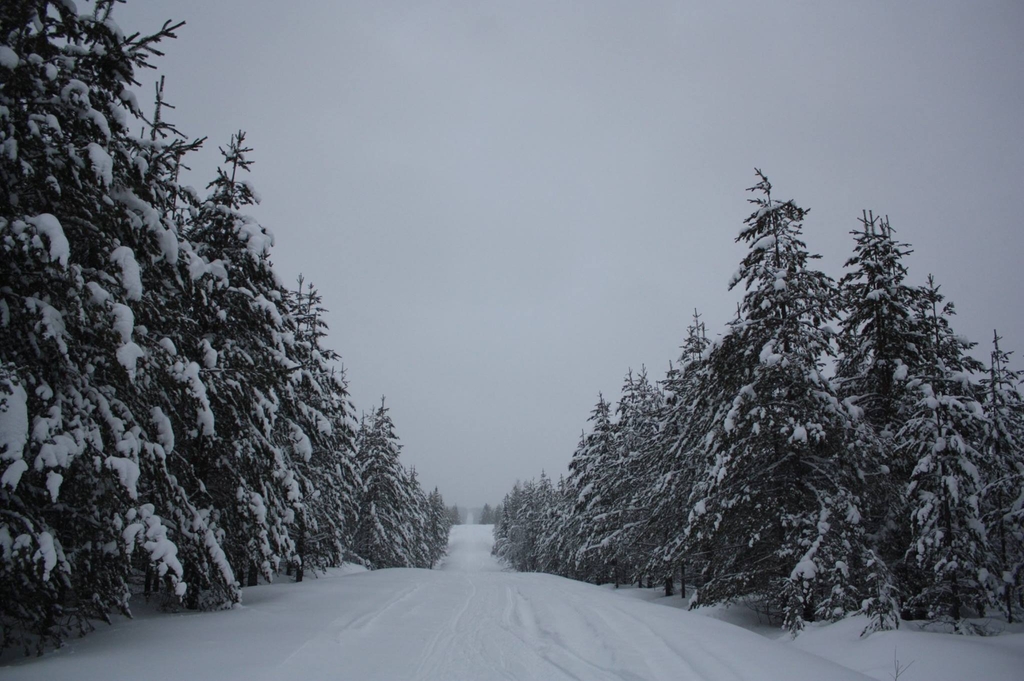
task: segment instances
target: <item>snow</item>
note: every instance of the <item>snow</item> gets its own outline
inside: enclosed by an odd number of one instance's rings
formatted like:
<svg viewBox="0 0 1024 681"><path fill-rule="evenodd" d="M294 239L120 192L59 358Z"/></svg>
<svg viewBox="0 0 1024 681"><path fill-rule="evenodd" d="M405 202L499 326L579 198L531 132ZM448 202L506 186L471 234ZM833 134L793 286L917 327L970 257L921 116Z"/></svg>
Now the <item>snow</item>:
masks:
<svg viewBox="0 0 1024 681"><path fill-rule="evenodd" d="M0 45L0 66L12 71L18 66L20 61L18 55L9 47L5 45Z"/></svg>
<svg viewBox="0 0 1024 681"><path fill-rule="evenodd" d="M32 224L40 234L45 235L49 241L49 254L51 261L58 261L62 267L67 267L70 250L70 245L57 218L51 214L44 213L34 217L27 218L28 222Z"/></svg>
<svg viewBox="0 0 1024 681"><path fill-rule="evenodd" d="M137 484L140 474L140 470L138 464L130 459L122 457L108 456L105 462L106 467L117 472L121 483L128 492L130 497L135 500L138 497Z"/></svg>
<svg viewBox="0 0 1024 681"><path fill-rule="evenodd" d="M63 480L63 476L55 471L48 471L46 482L46 487L50 495L52 503L56 503L59 495L59 490Z"/></svg>
<svg viewBox="0 0 1024 681"><path fill-rule="evenodd" d="M85 284L90 293L90 302L97 305L102 305L111 299L111 295L102 286L95 282L90 281Z"/></svg>
<svg viewBox="0 0 1024 681"><path fill-rule="evenodd" d="M1 477L0 475L0 487L10 487L12 490L16 490L22 476L28 469L28 464L23 459L19 459L8 465Z"/></svg>
<svg viewBox="0 0 1024 681"><path fill-rule="evenodd" d="M295 451L306 463L311 460L313 453L313 448L310 440L303 430L295 423L290 424L292 433L291 438Z"/></svg>
<svg viewBox="0 0 1024 681"><path fill-rule="evenodd" d="M111 311L114 318L113 329L119 333L121 337L122 343L130 343L134 329L134 312L127 306L116 302L112 307Z"/></svg>
<svg viewBox="0 0 1024 681"><path fill-rule="evenodd" d="M244 237L248 249L251 254L257 258L262 257L268 254L270 249L274 244L274 238L272 233L251 218L245 217L238 227L240 234Z"/></svg>
<svg viewBox="0 0 1024 681"><path fill-rule="evenodd" d="M39 547L33 556L34 561L43 563L44 570L42 576L42 581L47 581L51 572L57 563L57 556L52 535L48 532L43 531L37 537Z"/></svg>
<svg viewBox="0 0 1024 681"><path fill-rule="evenodd" d="M17 461L22 459L24 447L28 440L29 431L28 418L27 395L23 387L19 384L15 384L4 378L0 383L0 460Z"/></svg>
<svg viewBox="0 0 1024 681"><path fill-rule="evenodd" d="M121 283L129 300L141 300L143 292L140 269L132 249L126 246L119 246L112 252L110 258L111 262L119 265L121 270Z"/></svg>
<svg viewBox="0 0 1024 681"><path fill-rule="evenodd" d="M175 442L173 427L172 423L167 415L158 407L153 407L151 411L151 418L156 428L158 441L163 448L165 454L169 454L173 451Z"/></svg>
<svg viewBox="0 0 1024 681"><path fill-rule="evenodd" d="M795 425L789 440L791 442L802 442L806 443L808 439L807 431L805 427L801 425Z"/></svg>
<svg viewBox="0 0 1024 681"><path fill-rule="evenodd" d="M121 619L40 658L23 658L11 650L0 661L0 675L7 681L30 679L104 681L111 678L261 680L291 679L418 680L422 681L546 679L716 681L743 679L801 681L892 680L895 658L904 668L900 681L1018 680L1024 665L1024 634L1010 633L994 637L969 637L922 631L910 622L897 631L878 632L861 639L866 619L858 616L831 625L811 624L794 641L741 606L685 610L686 598L661 596L661 590L599 587L545 574L507 572L490 554L492 526L464 525L453 528L448 556L437 570L392 569L369 572L351 566L296 584L286 581L243 590L243 605L223 612L165 614L152 605L133 603L134 620ZM150 505L125 530L126 542L145 532L150 555L176 573L175 553ZM58 563L52 537L40 537L36 557L48 574ZM0 536L4 548L14 540Z"/></svg>
<svg viewBox="0 0 1024 681"><path fill-rule="evenodd" d="M140 346L133 342L128 342L123 345L117 350L116 355L117 360L125 369L128 373L130 378L134 380L136 373L136 366L138 359L144 357L144 352Z"/></svg>
<svg viewBox="0 0 1024 681"><path fill-rule="evenodd" d="M105 187L110 187L113 181L113 160L105 149L96 143L90 143L87 148L88 153L92 166L94 172L101 181Z"/></svg>
<svg viewBox="0 0 1024 681"><path fill-rule="evenodd" d="M953 635L937 631L927 631L917 622L903 622L899 630L877 632L865 637L860 636L869 620L864 616L851 617L834 624L809 623L797 638L792 639L784 631L765 622L763 617L750 608L736 605L696 609L691 614L735 624L773 640L780 648L801 650L836 663L879 681L891 681L894 677L894 658L904 670L899 676L900 681L961 681L965 679L984 679L988 681L1019 681L1024 664L1024 631L1018 626L1016 631L990 637ZM687 601L679 596L664 597L661 590L624 588L612 593L629 598L678 609L687 607Z"/></svg>
<svg viewBox="0 0 1024 681"><path fill-rule="evenodd" d="M174 366L180 380L188 384L191 393L199 403L199 410L197 414L197 424L200 434L211 435L215 434L214 423L214 417L205 386L200 376L200 367L194 362L190 362L187 366L179 363Z"/></svg>
<svg viewBox="0 0 1024 681"><path fill-rule="evenodd" d="M215 613L160 613L155 605L133 603L134 620L121 619L40 658L21 658L11 650L1 662L0 675L7 681L30 679L104 681L111 678L260 680L305 679L459 681L526 680L707 680L864 681L869 678L819 656L848 653L848 665L864 668L892 658L891 642L879 634L858 640L863 621L837 633L838 644L830 641L800 649L820 632L813 628L795 641L769 638L713 617L643 601L657 591L605 588L543 574L505 572L490 554L491 526L465 525L453 527L449 556L437 570L391 569L367 572L351 568L330 571L326 576L244 589L243 606ZM917 663L903 679L943 681L954 678L1013 679L973 651L990 649L997 664L1022 664L1019 638L1001 641L956 639L962 659L951 669L972 672L956 676L939 666L932 674L919 676ZM929 634L905 657L901 638L900 659L918 659L953 637ZM820 631L831 636L832 626Z"/></svg>
<svg viewBox="0 0 1024 681"><path fill-rule="evenodd" d="M203 359L205 368L210 369L215 369L216 367L219 356L218 352L214 349L207 339L203 339L201 343L201 348L203 352Z"/></svg>

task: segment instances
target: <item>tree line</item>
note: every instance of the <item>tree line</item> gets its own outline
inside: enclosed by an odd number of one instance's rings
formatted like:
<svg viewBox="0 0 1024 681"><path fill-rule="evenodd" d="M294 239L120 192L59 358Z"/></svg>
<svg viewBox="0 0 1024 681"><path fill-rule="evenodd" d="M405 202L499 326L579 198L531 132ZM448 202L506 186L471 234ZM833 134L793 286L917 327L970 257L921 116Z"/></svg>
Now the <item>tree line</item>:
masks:
<svg viewBox="0 0 1024 681"><path fill-rule="evenodd" d="M251 165L243 131L221 148L223 161L203 195L178 180L187 159L205 141L187 139L166 118L171 109L158 83L152 115L145 115L135 96L136 77L182 25L169 22L153 35L124 34L111 18L115 0L99 0L91 13L79 14L72 2L13 0L0 4L0 646L40 650L117 613L128 614L133 592L158 598L169 607L226 608L239 601L241 587L287 573L295 578L351 560L375 567L433 566L445 551L452 517L437 489L427 494L399 460L400 445L384 401L358 423L337 353L327 346L322 295L302 278L294 289L283 285L268 260L274 236L244 211L259 199L245 176Z"/></svg>
<svg viewBox="0 0 1024 681"><path fill-rule="evenodd" d="M743 601L763 610L795 634L808 622L867 614L867 631L897 627L901 618L942 620L960 632L973 630L969 617L1001 612L1010 622L1021 619L1024 566L1024 413L1020 379L995 333L987 367L968 353L975 345L952 330L954 310L931 275L924 286L908 285L905 258L911 251L885 219L865 212L853 235L854 250L838 283L817 268L801 234L806 209L773 197L770 181L758 170L752 209L736 240L748 248L729 286L743 293L734 318L718 337L710 339L696 311L677 360L660 382L629 372L616 408L600 396L564 476L517 483L502 503L493 551L517 569L549 572L592 582L663 582L669 595L675 579L693 586L691 607Z"/></svg>

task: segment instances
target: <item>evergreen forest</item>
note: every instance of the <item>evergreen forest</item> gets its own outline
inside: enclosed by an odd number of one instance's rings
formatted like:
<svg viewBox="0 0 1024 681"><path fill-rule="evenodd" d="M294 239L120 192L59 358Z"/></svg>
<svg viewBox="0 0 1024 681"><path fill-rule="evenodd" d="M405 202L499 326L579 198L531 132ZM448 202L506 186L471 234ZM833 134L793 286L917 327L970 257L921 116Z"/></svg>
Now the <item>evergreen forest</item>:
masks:
<svg viewBox="0 0 1024 681"><path fill-rule="evenodd" d="M905 258L912 251L886 219L865 211L852 235L852 252L838 281L818 269L802 235L807 211L792 200L779 200L766 176L757 170L750 213L735 239L747 249L729 285L743 296L734 317L720 334L710 336L696 311L677 360L659 382L642 372L626 374L617 406L599 396L565 474L556 482L547 476L516 484L498 508L494 552L518 570L547 572L596 583L663 585L668 596L681 583L692 607L743 602L795 634L808 622L837 620L856 613L868 615L867 631L898 628L901 619L938 621L962 633L979 628L971 619L999 613L1012 623L1024 615L1024 407L1019 376L995 332L986 364L971 355L976 346L953 331L954 308L931 275L921 286L910 285Z"/></svg>
<svg viewBox="0 0 1024 681"><path fill-rule="evenodd" d="M137 100L138 76L183 25L167 22L156 34L124 34L112 19L115 0L100 0L87 14L63 0L17 0L0 3L0 647L39 651L118 613L130 615L129 598L137 594L171 609L221 609L239 602L242 587L287 576L296 581L349 561L372 568L434 565L446 550L451 516L438 490L427 493L402 462L394 424L383 400L358 421L337 352L326 345L323 295L301 277L293 287L281 282L270 262L273 235L247 213L259 197L246 178L252 162L243 131L222 142L222 165L201 192L179 180L190 157L206 140L186 138L174 127L160 81L150 106Z"/></svg>

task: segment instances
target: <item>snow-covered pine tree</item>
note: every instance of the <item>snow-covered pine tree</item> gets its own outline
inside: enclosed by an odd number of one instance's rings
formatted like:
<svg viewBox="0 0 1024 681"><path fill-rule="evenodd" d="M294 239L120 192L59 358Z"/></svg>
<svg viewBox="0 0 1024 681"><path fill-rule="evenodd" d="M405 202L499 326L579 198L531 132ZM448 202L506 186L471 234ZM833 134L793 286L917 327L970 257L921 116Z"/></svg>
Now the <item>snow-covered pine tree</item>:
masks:
<svg viewBox="0 0 1024 681"><path fill-rule="evenodd" d="M611 405L600 395L588 421L594 422L590 432L582 436L580 445L570 461L567 485L575 494L574 509L566 528L575 531L577 549L574 557L576 579L598 583L612 580L613 551L599 539L595 540L593 533L601 528L600 523L613 508L611 481L616 459L616 428L611 417Z"/></svg>
<svg viewBox="0 0 1024 681"><path fill-rule="evenodd" d="M100 0L89 15L79 15L72 3L9 1L0 6L0 147L0 280L0 364L8 368L4 383L8 416L15 414L16 436L6 441L0 498L4 567L0 595L1 645L57 642L72 628L89 629L89 618L105 619L114 610L127 611L128 578L133 558L159 575L174 598L186 592L188 580L216 582L229 593L233 579L218 568L218 543L166 465L175 439L162 389L166 376L160 328L166 320L157 313L178 288L176 261L182 243L163 211L162 197L174 191L163 172L158 146L130 136L129 125L142 119L131 89L136 69L147 65L161 39L172 38L178 25L166 24L157 34L124 36L111 17L114 1Z"/></svg>
<svg viewBox="0 0 1024 681"><path fill-rule="evenodd" d="M133 145L132 169L115 198L127 208L130 229L120 234L122 278L128 277L136 265L142 292L138 302L129 301L138 335L135 342L143 349L133 376L129 369L130 389L121 392L120 399L133 413L150 415L150 424L141 424L140 448L153 454L140 457L139 499L146 503L134 511L138 519L125 530L125 541L146 546L161 517L174 544L187 586L183 604L190 608L227 606L239 600L238 585L221 545L222 532L211 509L195 506L187 483L194 475L187 452L175 451L176 434L184 434L205 419L208 406L192 387L176 348L193 342L188 291L190 277L184 255L192 245L182 240L180 198L187 199L189 192L177 183L183 157L199 148L203 140L188 141L165 117L164 83L163 79L157 84L155 110L148 134L127 138ZM142 572L146 597L160 588L160 580L173 587L173 580L161 580L160 566L149 561L147 551L135 551L132 558L137 570Z"/></svg>
<svg viewBox="0 0 1024 681"><path fill-rule="evenodd" d="M854 254L844 265L849 269L840 282L844 315L840 325L840 353L836 363L836 381L840 396L861 417L855 425L867 456L864 473L871 492L863 498L864 523L872 542L866 610L872 621L869 629L896 628L899 620L895 600L900 586L892 580L899 579L910 589L909 574L903 561L911 526L905 491L915 462L894 451L894 436L903 426L916 399L907 386L911 375L920 372L924 362L922 351L925 343L915 312L920 303L921 289L904 283L908 272L902 260L912 252L908 244L897 241L889 221L865 210L861 219L861 229L852 232L855 240Z"/></svg>
<svg viewBox="0 0 1024 681"><path fill-rule="evenodd" d="M433 565L432 554L431 537L429 531L429 504L428 499L418 480L418 474L414 467L407 470L402 466L403 480L406 491L407 504L404 508L404 518L409 530L410 542L407 554L407 564L412 567L429 568Z"/></svg>
<svg viewBox="0 0 1024 681"><path fill-rule="evenodd" d="M839 617L859 607L859 599L851 584L863 546L856 495L858 454L849 441L849 417L823 373L823 358L833 353L828 322L836 317L838 297L833 280L809 266L814 259L799 236L806 211L791 201L774 201L768 179L759 170L754 209L737 239L749 248L730 286L743 284L745 291L740 318L730 326L728 342L716 346L709 360L731 400L721 428L710 432L715 456L701 513L694 516L695 549L706 552L705 583L695 595L695 606L749 597L762 599L782 611L787 629L798 632L805 620Z"/></svg>
<svg viewBox="0 0 1024 681"><path fill-rule="evenodd" d="M545 551L555 547L552 535L546 534L554 529L555 492L548 477L542 472L539 481L517 481L500 506L500 520L494 527L495 544L491 552L514 569L529 572L539 571L565 574L552 567L559 559ZM572 563L574 554L563 559L567 563Z"/></svg>
<svg viewBox="0 0 1024 681"><path fill-rule="evenodd" d="M704 354L709 345L704 325L696 309L678 362L671 368L662 384L668 395L658 445L653 449L658 459L642 465L650 481L642 486L641 497L634 502L638 508L647 509L648 520L640 542L652 546L650 553L653 560L679 567L685 596L685 580L688 573L702 570L703 564L700 557L689 546L687 531L696 487L710 467L705 440L716 420L714 410L715 405L713 376L707 371Z"/></svg>
<svg viewBox="0 0 1024 681"><path fill-rule="evenodd" d="M187 254L191 283L189 301L194 337L177 348L188 388L203 396L210 407L203 420L182 438L188 450L197 488L192 497L214 509L224 532L224 547L237 575L245 575L246 585L256 585L261 574L266 580L296 553L290 526L303 511L304 500L297 473L288 453L294 449L294 432L279 418L292 374L301 367L289 357L287 343L292 334L285 316L285 292L271 267L268 254L274 237L255 220L239 211L258 200L252 188L241 176L250 167L244 133L239 132L222 151L223 163L210 185L210 196L192 211L185 233L193 247Z"/></svg>
<svg viewBox="0 0 1024 681"><path fill-rule="evenodd" d="M433 568L446 555L450 531L452 525L445 506L443 498L436 486L428 496L427 535L428 546L427 555L429 563L426 567Z"/></svg>
<svg viewBox="0 0 1024 681"><path fill-rule="evenodd" d="M912 252L909 246L896 240L888 219L881 219L866 211L861 219L862 229L853 231L855 242L854 255L844 264L848 271L840 281L844 316L840 326L840 353L836 365L836 377L842 397L853 399L862 412L865 420L886 440L890 440L902 423L906 408L906 382L909 374L922 366L922 333L916 325L914 312L920 298L920 289L905 284L907 269L902 260Z"/></svg>
<svg viewBox="0 0 1024 681"><path fill-rule="evenodd" d="M359 526L356 533L355 550L371 568L407 567L415 564L414 552L416 538L411 520L414 502L409 477L399 459L401 449L389 411L382 397L380 407L374 409L368 421L364 418L357 440L357 461L363 484L360 502Z"/></svg>
<svg viewBox="0 0 1024 681"><path fill-rule="evenodd" d="M565 539L565 520L571 511L571 504L568 503L564 492L565 484L564 478L560 480L557 488L546 473L542 471L536 486L536 524L537 532L535 565L537 571L555 574L566 575L566 568L571 562L564 549L562 543Z"/></svg>
<svg viewBox="0 0 1024 681"><path fill-rule="evenodd" d="M343 372L332 365L340 358L338 354L323 344L327 331L321 294L300 275L297 291L289 292L286 305L295 330L293 339L288 345L290 357L300 367L291 373L288 397L283 403L282 415L289 431L291 459L298 475L304 502L301 513L291 527L297 552L296 579L301 580L304 567L321 569L340 565L352 545L358 517L358 500L361 483L355 459L353 436L354 417Z"/></svg>
<svg viewBox="0 0 1024 681"><path fill-rule="evenodd" d="M862 228L853 232L856 244L854 254L846 263L848 271L840 282L844 314L840 329L840 353L836 365L836 380L841 398L856 407L862 416L857 428L869 456L865 472L872 491L864 500L865 527L872 537L876 555L872 561L876 577L889 573L889 565L899 574L906 576L902 559L911 530L905 491L915 462L894 453L894 436L903 426L914 400L908 388L909 377L922 369L924 340L915 315L921 294L920 289L906 284L907 269L902 260L912 252L909 246L896 240L888 220L865 211L861 220ZM877 585L884 592L892 591L896 585Z"/></svg>
<svg viewBox="0 0 1024 681"><path fill-rule="evenodd" d="M493 529L494 542L491 553L511 566L516 564L513 552L517 550L513 543L514 529L519 508L522 501L522 484L517 480L513 487L503 498L501 505L501 512Z"/></svg>
<svg viewBox="0 0 1024 681"><path fill-rule="evenodd" d="M591 543L605 544L612 552L615 583L635 581L641 574L650 574L665 580L666 589L671 596L673 568L650 548L650 539L663 541L668 528L663 526L661 535L654 534L645 493L653 486L664 468L662 442L660 438L665 396L647 377L646 368L642 368L635 378L631 371L627 374L617 409L615 455L602 486L607 489L609 510L597 523L604 530L591 539Z"/></svg>
<svg viewBox="0 0 1024 681"><path fill-rule="evenodd" d="M982 499L984 520L989 532L990 552L993 563L991 570L996 594L1008 622L1020 621L1022 606L1020 598L1024 569L1024 401L1020 389L1022 378L1020 373L1010 368L1009 353L1000 348L1000 336L994 331L988 376L981 382L986 419L983 446L986 482Z"/></svg>
<svg viewBox="0 0 1024 681"><path fill-rule="evenodd" d="M952 304L946 302L930 275L917 311L919 324L924 334L924 364L919 374L911 375L910 388L918 397L905 424L896 437L897 451L915 462L907 492L913 531L906 552L918 569L908 603L921 609L928 618L949 620L957 631L972 630L966 619L970 611L985 608L991 596L982 571L988 566L987 539L980 508L984 462L982 447L986 423L984 411L977 399L978 388L971 375L983 369L980 363L967 354L974 344L954 334L949 319L955 312Z"/></svg>

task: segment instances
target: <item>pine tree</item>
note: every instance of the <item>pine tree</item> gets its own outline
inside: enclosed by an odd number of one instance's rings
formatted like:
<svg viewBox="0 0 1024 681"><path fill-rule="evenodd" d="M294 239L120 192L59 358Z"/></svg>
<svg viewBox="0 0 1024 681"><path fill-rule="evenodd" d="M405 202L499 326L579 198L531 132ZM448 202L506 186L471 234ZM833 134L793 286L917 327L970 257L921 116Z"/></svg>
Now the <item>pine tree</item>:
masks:
<svg viewBox="0 0 1024 681"><path fill-rule="evenodd" d="M758 171L758 183L751 189L764 195L751 200L756 207L737 239L750 247L730 285L744 284L745 291L740 318L730 326L729 339L711 351L710 361L728 397L729 409L719 427L709 433L716 460L709 473L707 495L693 521L695 548L706 552L705 585L697 592L694 604L703 605L748 596L764 599L782 611L787 629L798 632L805 620L838 617L859 605L850 577L863 545L856 495L858 454L850 445L848 416L822 372L823 358L832 354L829 321L835 318L838 294L831 279L809 266L813 259L799 235L806 211L791 201L774 201L768 179Z"/></svg>
<svg viewBox="0 0 1024 681"><path fill-rule="evenodd" d="M921 367L923 360L921 352L924 340L915 322L914 312L920 297L920 289L904 284L908 272L902 260L912 252L908 245L896 240L889 221L865 212L862 221L862 230L852 232L856 241L855 253L844 265L851 270L841 280L845 316L841 324L840 339L841 350L836 373L842 396L855 400L865 419L884 439L889 440L902 423L906 406L906 382L909 374Z"/></svg>
<svg viewBox="0 0 1024 681"><path fill-rule="evenodd" d="M605 544L612 550L615 583L635 580L640 574L651 573L661 576L672 572L661 557L649 549L650 539L663 540L666 528L662 528L663 535L653 534L644 492L652 486L657 475L664 468L661 432L665 396L649 381L644 367L635 378L631 372L627 375L617 409L615 456L611 467L604 472L610 511L599 521L604 530L590 541ZM666 580L666 588L671 591L671 575Z"/></svg>
<svg viewBox="0 0 1024 681"><path fill-rule="evenodd" d="M659 398L659 405L656 410L657 428L648 426L650 438L636 464L639 480L631 503L641 521L635 528L633 544L644 547L645 561L643 572L673 572L673 566L678 566L684 581L687 572L686 563L696 566L700 563L689 547L686 534L695 486L708 467L704 451L704 438L713 419L704 407L712 403L710 386L700 386L704 353L709 343L700 315L695 311L678 363L672 366L661 384L667 396Z"/></svg>
<svg viewBox="0 0 1024 681"><path fill-rule="evenodd" d="M864 472L871 489L863 504L864 521L874 546L868 561L871 596L864 601L871 620L869 630L897 627L899 619L894 604L898 599L898 580L911 590L910 573L902 558L912 530L905 491L915 462L895 451L895 436L905 424L915 399L909 387L909 378L923 368L925 341L915 311L920 304L921 290L904 283L908 272L902 260L912 252L907 244L897 241L887 218L881 219L865 211L861 220L862 229L854 231L855 253L845 264L849 270L840 282L845 315L840 328L840 355L835 366L840 396L860 418L855 427L868 457Z"/></svg>
<svg viewBox="0 0 1024 681"><path fill-rule="evenodd" d="M8 406L24 416L34 436L7 447L0 500L4 518L0 534L14 537L0 584L18 591L0 595L3 639L0 645L58 642L71 627L87 631L90 618L106 619L113 610L128 611L128 578L134 565L160 577L173 600L206 584L216 584L231 601L233 582L215 533L169 469L167 459L174 447L172 416L179 402L163 394L170 379L162 337L169 324L163 305L178 297L180 237L165 210L165 198L177 190L166 174L167 158L194 147L131 136L128 126L142 117L131 91L135 69L147 66L159 43L181 26L168 23L157 34L124 36L112 20L113 1L98 1L91 15L79 16L71 3L7 2L0 10L0 47L5 53L0 103L5 113L0 128L0 249L2 355Z"/></svg>
<svg viewBox="0 0 1024 681"><path fill-rule="evenodd" d="M1004 613L1010 623L1020 620L1021 603L1019 597L1024 576L1024 398L1020 393L1021 374L1008 366L1010 353L1000 349L998 333L994 332L988 376L980 383L986 417L983 450L987 480L982 500L985 525L989 528L990 549L995 592Z"/></svg>
<svg viewBox="0 0 1024 681"><path fill-rule="evenodd" d="M381 406L373 411L369 420L361 426L358 439L357 458L363 483L360 507L360 522L357 530L355 544L356 552L373 568L410 567L416 564L417 538L414 525L416 504L409 476L399 460L400 447L389 412L382 397Z"/></svg>
<svg viewBox="0 0 1024 681"><path fill-rule="evenodd" d="M300 276L297 291L290 292L285 302L291 322L295 325L294 338L288 343L289 355L299 368L289 374L291 380L283 411L289 433L290 457L298 477L304 502L300 514L291 528L297 552L296 579L301 582L304 565L318 569L339 566L352 545L358 517L358 499L361 483L356 465L353 438L354 419L344 374L331 365L339 359L338 354L323 345L327 332L321 295Z"/></svg>
<svg viewBox="0 0 1024 681"><path fill-rule="evenodd" d="M616 455L616 430L611 418L611 406L601 395L589 419L593 424L591 432L583 436L579 447L570 461L567 485L575 494L574 510L567 526L575 531L576 554L574 558L577 578L586 581L602 582L610 579L613 554L610 548L592 535L603 530L602 522L613 509L613 504L610 474L614 468Z"/></svg>
<svg viewBox="0 0 1024 681"><path fill-rule="evenodd" d="M971 374L980 370L982 365L966 353L975 345L953 334L949 319L955 312L951 303L947 303L930 275L918 311L918 320L925 335L925 365L909 384L918 397L905 425L897 435L897 450L915 462L907 492L913 526L908 553L919 571L915 578L921 586L913 590L910 605L923 608L929 619L948 619L959 632L971 629L965 621L968 609L986 606L989 596L987 587L978 576L986 564L987 539L979 505L984 464L981 449L986 421Z"/></svg>
<svg viewBox="0 0 1024 681"><path fill-rule="evenodd" d="M186 385L206 400L197 425L183 438L196 479L194 497L216 510L225 533L225 550L238 575L244 574L247 586L256 585L260 576L269 581L282 564L296 554L290 526L304 511L301 485L289 455L295 434L280 418L283 398L288 395L290 376L300 367L289 355L287 340L293 333L286 320L285 299L287 293L279 284L268 259L273 236L252 218L239 211L258 200L251 186L240 177L251 166L243 132L239 132L222 151L223 163L209 187L211 195L194 210L185 231L193 247L188 253L191 282L190 311L195 324L189 337L177 348Z"/></svg>
<svg viewBox="0 0 1024 681"><path fill-rule="evenodd" d="M435 488L428 496L427 523L427 547L428 567L432 569L446 555L449 536L452 524L439 490Z"/></svg>

